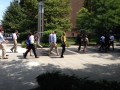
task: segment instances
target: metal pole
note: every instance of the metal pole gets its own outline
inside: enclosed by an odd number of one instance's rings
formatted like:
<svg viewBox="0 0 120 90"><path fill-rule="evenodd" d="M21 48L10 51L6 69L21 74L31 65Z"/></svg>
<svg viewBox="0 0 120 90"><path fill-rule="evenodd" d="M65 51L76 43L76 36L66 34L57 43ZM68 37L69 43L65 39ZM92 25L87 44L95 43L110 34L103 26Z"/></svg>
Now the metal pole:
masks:
<svg viewBox="0 0 120 90"><path fill-rule="evenodd" d="M43 37L44 24L44 2L41 0L40 2L39 0L38 10L39 8L38 15L38 32L39 36L38 43L42 42L41 41L42 35Z"/></svg>

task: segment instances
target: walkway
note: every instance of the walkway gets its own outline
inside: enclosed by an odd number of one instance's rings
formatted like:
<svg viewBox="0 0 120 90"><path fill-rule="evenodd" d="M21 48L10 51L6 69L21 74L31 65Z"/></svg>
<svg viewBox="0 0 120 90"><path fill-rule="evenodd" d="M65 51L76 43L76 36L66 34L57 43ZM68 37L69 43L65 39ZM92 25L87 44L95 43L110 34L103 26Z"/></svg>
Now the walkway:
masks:
<svg viewBox="0 0 120 90"><path fill-rule="evenodd" d="M77 53L76 51L77 47L76 46L68 47L66 53L65 58L59 58L59 56L54 55L48 56L47 53L48 48L38 49L37 52L40 58L34 58L34 56L29 56L29 53L27 59L24 59L22 55L26 51L23 47L22 49L20 44L19 43L18 49L18 53L13 53L9 50L12 46L12 44L7 44L7 52L9 55L9 59L6 60L0 59L0 90L28 90L34 88L37 84L35 78L39 75L48 71L50 72L58 70L61 70L63 74L64 73L71 75L73 75L73 74L79 77L88 77L88 79L93 79L98 80L102 79L111 80L115 80L120 81L120 53L118 49L120 46L117 46L115 52L103 53L98 52L96 48L98 47L89 47L88 52L86 53L81 53L83 52Z"/></svg>

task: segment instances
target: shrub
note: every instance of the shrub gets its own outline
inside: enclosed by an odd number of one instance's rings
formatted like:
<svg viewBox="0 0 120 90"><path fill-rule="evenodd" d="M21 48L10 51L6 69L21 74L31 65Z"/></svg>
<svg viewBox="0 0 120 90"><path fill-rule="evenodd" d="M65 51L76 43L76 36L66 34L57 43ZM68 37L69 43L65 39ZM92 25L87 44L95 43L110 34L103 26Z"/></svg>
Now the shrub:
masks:
<svg viewBox="0 0 120 90"><path fill-rule="evenodd" d="M89 80L86 78L78 78L74 76L70 76L65 74L62 74L58 71L54 72L49 73L51 72L49 72L42 74L37 77L36 76L37 83L38 81L39 87L36 89L31 89L34 90L119 90L120 88L120 82L114 81L100 80L102 81Z"/></svg>
<svg viewBox="0 0 120 90"><path fill-rule="evenodd" d="M60 42L61 34L62 36L63 31L57 30L47 30L49 31L44 31L42 39L43 44L44 43L48 43L49 35L51 32L56 31L57 31L57 42Z"/></svg>

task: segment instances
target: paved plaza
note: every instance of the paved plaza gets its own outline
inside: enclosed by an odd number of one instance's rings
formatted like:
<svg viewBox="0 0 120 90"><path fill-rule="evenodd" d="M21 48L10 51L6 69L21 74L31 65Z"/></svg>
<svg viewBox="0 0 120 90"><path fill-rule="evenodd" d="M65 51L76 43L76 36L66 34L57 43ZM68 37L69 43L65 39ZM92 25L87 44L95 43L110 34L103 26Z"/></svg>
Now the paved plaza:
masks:
<svg viewBox="0 0 120 90"><path fill-rule="evenodd" d="M72 46L66 49L65 55L64 57L66 58L60 58L60 56L56 56L55 52L53 50L53 54L50 55L52 56L48 56L48 48L44 48L40 49L37 50L37 54L39 55L39 58L34 58L34 56L30 56L28 52L27 60L23 58L23 54L26 50L24 47L23 49L19 43L18 48L18 53L13 53L9 50L12 46L12 44L8 44L6 45L5 45L7 49L8 59L0 59L0 90L28 90L33 88L36 87L37 83L35 78L39 75L41 74L49 71L50 72L54 71L59 70L63 73L71 75L76 75L76 76L81 78L86 77L88 77L88 79L97 80L103 80L101 79L110 80L115 80L120 81L120 50L119 52L120 46L116 46L114 52L110 51L107 53L102 53L98 51L98 47L96 46L89 46L88 49L87 53L83 53L82 51L78 52L77 51L77 46ZM59 52L61 52L61 48L59 48ZM0 52L0 57L1 55L1 50Z"/></svg>

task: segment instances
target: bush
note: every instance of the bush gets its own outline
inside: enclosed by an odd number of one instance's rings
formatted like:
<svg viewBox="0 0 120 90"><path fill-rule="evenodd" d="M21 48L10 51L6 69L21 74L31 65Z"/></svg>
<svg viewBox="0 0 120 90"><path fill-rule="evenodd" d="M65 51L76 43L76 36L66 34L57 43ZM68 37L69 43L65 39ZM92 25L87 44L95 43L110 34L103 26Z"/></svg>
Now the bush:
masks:
<svg viewBox="0 0 120 90"><path fill-rule="evenodd" d="M64 31L56 30L47 30L49 31L44 31L42 39L43 44L44 43L48 43L50 33L54 31L58 32L57 33L56 36L57 34L57 42L58 42L62 41L60 39L63 32Z"/></svg>
<svg viewBox="0 0 120 90"><path fill-rule="evenodd" d="M78 78L74 76L70 76L65 74L62 74L58 71L54 72L49 73L51 72L49 72L42 74L37 77L36 78L37 81L39 85L39 87L35 89L30 89L33 90L119 90L120 88L120 82L114 81L109 81L103 80L99 81L89 80L86 78Z"/></svg>
<svg viewBox="0 0 120 90"><path fill-rule="evenodd" d="M20 33L18 40L20 42L25 41L28 35L28 33L26 32L22 33Z"/></svg>

